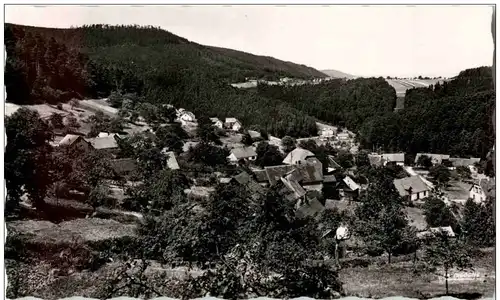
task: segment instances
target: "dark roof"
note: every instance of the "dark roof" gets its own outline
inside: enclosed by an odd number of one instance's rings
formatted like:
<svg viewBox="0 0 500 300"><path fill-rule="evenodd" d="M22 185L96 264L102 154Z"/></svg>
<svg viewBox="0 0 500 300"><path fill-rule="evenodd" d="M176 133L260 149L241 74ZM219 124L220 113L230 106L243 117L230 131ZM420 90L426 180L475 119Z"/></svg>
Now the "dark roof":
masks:
<svg viewBox="0 0 500 300"><path fill-rule="evenodd" d="M321 163L317 164L313 164L309 163L307 164L301 165L297 165L298 170L299 170L302 177L302 183L305 184L317 182L321 182L323 179L322 168Z"/></svg>
<svg viewBox="0 0 500 300"><path fill-rule="evenodd" d="M280 194L290 201L294 201L306 195L306 191L301 187L299 183L291 178L293 176L286 176L289 178L281 178L281 183L285 186L280 190Z"/></svg>
<svg viewBox="0 0 500 300"><path fill-rule="evenodd" d="M256 178L257 182L264 182L268 181L267 174L266 170L253 170L254 176L255 174L255 180Z"/></svg>
<svg viewBox="0 0 500 300"><path fill-rule="evenodd" d="M111 166L116 173L120 175L135 171L137 168L137 163L134 159L130 158L123 158L121 159L114 159L110 161Z"/></svg>
<svg viewBox="0 0 500 300"><path fill-rule="evenodd" d="M309 217L307 216L313 217L325 210L325 207L315 198L314 198L305 203L296 210L296 216L299 218Z"/></svg>
<svg viewBox="0 0 500 300"><path fill-rule="evenodd" d="M243 172L233 177L234 180L240 184L246 186L252 193L257 194L263 194L265 191L263 187L258 183L246 172Z"/></svg>
<svg viewBox="0 0 500 300"><path fill-rule="evenodd" d="M267 180L269 181L270 185L273 185L277 183L280 179L280 178L284 176L295 169L295 167L291 165L281 165L277 166L273 166L265 167L265 171L267 176Z"/></svg>
<svg viewBox="0 0 500 300"><path fill-rule="evenodd" d="M340 169L341 167L334 159L334 157L330 155L328 155L328 166L329 168Z"/></svg>
<svg viewBox="0 0 500 300"><path fill-rule="evenodd" d="M337 181L335 176L333 175L325 175L323 178L323 182L326 183L330 183L335 182Z"/></svg>

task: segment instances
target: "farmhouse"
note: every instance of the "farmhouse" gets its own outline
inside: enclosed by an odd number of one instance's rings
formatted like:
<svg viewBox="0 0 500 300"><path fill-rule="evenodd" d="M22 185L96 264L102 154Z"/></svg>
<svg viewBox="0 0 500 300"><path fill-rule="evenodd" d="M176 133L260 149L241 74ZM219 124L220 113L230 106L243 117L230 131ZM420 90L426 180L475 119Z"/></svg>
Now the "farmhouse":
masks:
<svg viewBox="0 0 500 300"><path fill-rule="evenodd" d="M468 167L473 166L473 168L475 164L480 162L481 159L479 158L449 158L449 162L450 161L452 166L451 169L454 169L458 167Z"/></svg>
<svg viewBox="0 0 500 300"><path fill-rule="evenodd" d="M428 197L430 193L430 189L422 179L419 175L413 176L400 179L394 179L394 185L401 197L410 197L411 201L422 199L424 199Z"/></svg>
<svg viewBox="0 0 500 300"><path fill-rule="evenodd" d="M210 119L213 124L213 126L215 126L222 129L224 126L223 122L219 119L215 117L211 118Z"/></svg>
<svg viewBox="0 0 500 300"><path fill-rule="evenodd" d="M231 163L237 163L242 160L247 161L253 161L257 158L257 154L253 148L254 147L240 147L238 148L233 148L229 157L228 158Z"/></svg>
<svg viewBox="0 0 500 300"><path fill-rule="evenodd" d="M400 166L404 166L405 156L405 154L403 153L385 153L381 155L383 160L385 161L384 165L390 162L396 163L396 164Z"/></svg>
<svg viewBox="0 0 500 300"><path fill-rule="evenodd" d="M186 124L189 122L195 122L196 120L195 116L192 112L184 110L182 110L181 112L180 110L178 117L182 124Z"/></svg>
<svg viewBox="0 0 500 300"><path fill-rule="evenodd" d="M116 134L110 134L110 135L103 137L99 137L93 138L88 140L95 150L105 153L112 154L116 154L119 150L118 140L121 138Z"/></svg>
<svg viewBox="0 0 500 300"><path fill-rule="evenodd" d="M306 162L307 158L316 156L311 152L311 151L297 147L287 155L283 161L284 164L293 165L301 164Z"/></svg>
<svg viewBox="0 0 500 300"><path fill-rule="evenodd" d="M88 151L93 149L92 145L81 136L79 135L68 134L56 145L59 146L66 146L75 149L83 150L84 151Z"/></svg>
<svg viewBox="0 0 500 300"><path fill-rule="evenodd" d="M440 154L422 153L417 153L416 157L415 158L415 164L418 164L418 161L421 156L425 156L429 157L434 165L442 164L443 162L450 159L450 155Z"/></svg>
<svg viewBox="0 0 500 300"><path fill-rule="evenodd" d="M424 238L435 236L435 235L440 233L448 235L450 237L455 237L455 234L453 230L450 226L445 226L447 227L432 227L428 229L430 230L419 232L417 234L417 238L421 239Z"/></svg>
<svg viewBox="0 0 500 300"><path fill-rule="evenodd" d="M351 177L347 176L341 181L340 181L338 186L339 188L339 195L342 201L343 200L356 200L359 195L359 193L361 188Z"/></svg>
<svg viewBox="0 0 500 300"><path fill-rule="evenodd" d="M226 118L225 123L225 127L233 131L238 131L242 128L242 124L235 118Z"/></svg>

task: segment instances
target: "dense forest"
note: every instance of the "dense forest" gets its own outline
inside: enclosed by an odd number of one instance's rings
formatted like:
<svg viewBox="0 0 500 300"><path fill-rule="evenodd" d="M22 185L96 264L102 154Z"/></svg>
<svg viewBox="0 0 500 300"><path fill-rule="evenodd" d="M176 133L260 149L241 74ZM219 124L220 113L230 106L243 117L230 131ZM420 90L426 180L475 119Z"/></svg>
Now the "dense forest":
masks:
<svg viewBox="0 0 500 300"><path fill-rule="evenodd" d="M457 156L474 156L484 158L494 144L494 132L491 118L495 102L495 96L490 66L462 71L454 80L426 88L417 88L408 90L405 97L405 109L397 113L390 113L367 120L360 130L360 140L366 148L381 147L387 150L400 150L410 153L424 152L445 153Z"/></svg>
<svg viewBox="0 0 500 300"><path fill-rule="evenodd" d="M270 76L289 76L302 78L321 77L325 75L311 68L264 57L260 57L232 50L207 47L193 43L162 30L150 27L146 28L131 26L110 26L96 25L73 29L56 29L29 27L7 24L5 31L5 41L8 56L6 74L7 101L24 104L46 102L56 103L74 98L95 97L107 97L114 91L139 94L145 101L156 103L168 103L191 110L196 113L224 118L230 116L239 118L245 125L255 125L275 135L307 136L316 132L314 119L282 102L232 88L227 83L244 79L248 76L271 79Z"/></svg>
<svg viewBox="0 0 500 300"><path fill-rule="evenodd" d="M407 153L429 152L444 153L459 156L474 156L484 158L495 142L491 117L495 99L491 70L488 66L463 71L451 81L423 88L414 88L407 91L405 97L405 109L399 112L393 112L396 102L395 90L382 78L355 79L346 81L339 79L316 85L288 86L259 85L257 89L259 95L280 100L287 103L293 107L319 119L337 125L344 126L359 133L359 140L363 148L386 151L403 151Z"/></svg>
<svg viewBox="0 0 500 300"><path fill-rule="evenodd" d="M357 130L367 118L392 112L396 102L396 94L394 89L382 78L362 78L351 80L337 79L319 84L310 84L290 86L284 86L261 84L257 87L258 95L281 100L306 113L319 119L325 121L341 126L345 126L351 130Z"/></svg>

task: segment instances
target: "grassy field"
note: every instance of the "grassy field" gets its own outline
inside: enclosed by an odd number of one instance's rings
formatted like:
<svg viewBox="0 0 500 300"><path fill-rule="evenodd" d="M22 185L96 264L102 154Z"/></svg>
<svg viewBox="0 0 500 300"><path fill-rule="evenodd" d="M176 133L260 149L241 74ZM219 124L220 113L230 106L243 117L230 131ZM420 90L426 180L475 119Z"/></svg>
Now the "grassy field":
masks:
<svg viewBox="0 0 500 300"><path fill-rule="evenodd" d="M372 265L366 268L359 267L342 269L340 272L340 277L343 282L346 293L350 296L377 298L396 296L402 296L421 299L424 298L437 297L445 294L445 283L438 276L421 273L414 273L412 262L399 262L388 265ZM449 282L449 290L451 294L461 294L459 298L467 298L473 296L474 293L476 297L491 297L495 289L494 249L488 249L483 257L475 259L473 263L476 275L461 278L451 279Z"/></svg>

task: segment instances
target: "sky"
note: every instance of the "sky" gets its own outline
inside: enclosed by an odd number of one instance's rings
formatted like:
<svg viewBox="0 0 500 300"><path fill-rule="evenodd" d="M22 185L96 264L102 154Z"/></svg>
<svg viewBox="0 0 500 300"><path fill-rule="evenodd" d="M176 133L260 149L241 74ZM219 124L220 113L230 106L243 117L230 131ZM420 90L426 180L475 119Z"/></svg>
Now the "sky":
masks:
<svg viewBox="0 0 500 300"><path fill-rule="evenodd" d="M264 5L256 6L245 5L223 6L208 5L190 6L101 6L97 7L73 6L53 6L37 7L22 5L5 5L5 22L18 24L51 27L67 27L88 24L133 24L158 26L175 34L201 44L229 48L280 59L310 66L319 70L333 69L358 76L392 76L411 77L420 75L433 77L438 76L451 77L468 68L492 65L493 43L491 32L492 6L439 6L435 5L419 6L350 6L298 5L286 6Z"/></svg>

